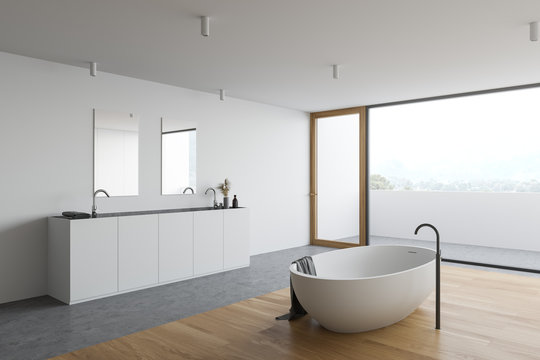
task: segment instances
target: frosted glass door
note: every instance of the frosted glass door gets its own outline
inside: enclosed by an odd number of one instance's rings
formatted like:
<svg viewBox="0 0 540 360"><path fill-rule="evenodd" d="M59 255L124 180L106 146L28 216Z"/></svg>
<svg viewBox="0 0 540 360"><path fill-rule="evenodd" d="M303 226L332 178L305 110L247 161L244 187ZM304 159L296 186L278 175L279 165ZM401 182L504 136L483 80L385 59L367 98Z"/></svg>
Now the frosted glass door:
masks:
<svg viewBox="0 0 540 360"><path fill-rule="evenodd" d="M317 238L321 240L328 240L348 243L359 244L359 224L360 220L359 187L360 165L359 157L360 125L359 114L355 114L318 118L317 122Z"/></svg>

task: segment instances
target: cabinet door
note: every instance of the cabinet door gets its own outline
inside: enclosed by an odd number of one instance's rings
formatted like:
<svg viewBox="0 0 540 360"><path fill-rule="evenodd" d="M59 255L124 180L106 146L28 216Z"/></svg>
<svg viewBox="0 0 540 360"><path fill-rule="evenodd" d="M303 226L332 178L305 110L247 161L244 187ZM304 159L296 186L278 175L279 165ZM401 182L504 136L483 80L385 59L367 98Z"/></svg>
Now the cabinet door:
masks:
<svg viewBox="0 0 540 360"><path fill-rule="evenodd" d="M249 252L249 209L231 209L224 212L224 268L227 269L235 268L249 265L250 261Z"/></svg>
<svg viewBox="0 0 540 360"><path fill-rule="evenodd" d="M127 216L118 218L119 262L119 289L120 291L142 287L158 283L158 214L151 215Z"/></svg>
<svg viewBox="0 0 540 360"><path fill-rule="evenodd" d="M71 302L84 299L106 295L118 291L117 254L118 249L117 236L117 217L103 218L76 220L70 220L70 287L71 291L70 298Z"/></svg>
<svg viewBox="0 0 540 360"><path fill-rule="evenodd" d="M184 212L182 213L168 213L159 215L159 282L166 282L193 276L193 212Z"/></svg>
<svg viewBox="0 0 540 360"><path fill-rule="evenodd" d="M194 273L197 275L215 272L223 270L223 210L212 210L208 211L200 211L194 212Z"/></svg>

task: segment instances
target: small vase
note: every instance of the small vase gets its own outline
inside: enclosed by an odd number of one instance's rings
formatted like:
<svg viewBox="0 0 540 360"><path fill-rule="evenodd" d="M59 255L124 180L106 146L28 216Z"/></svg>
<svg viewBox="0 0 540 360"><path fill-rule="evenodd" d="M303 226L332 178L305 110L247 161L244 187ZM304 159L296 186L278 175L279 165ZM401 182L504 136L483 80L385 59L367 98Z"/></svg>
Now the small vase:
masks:
<svg viewBox="0 0 540 360"><path fill-rule="evenodd" d="M227 196L226 195L223 199L223 207L224 209L228 209L229 207L229 197Z"/></svg>

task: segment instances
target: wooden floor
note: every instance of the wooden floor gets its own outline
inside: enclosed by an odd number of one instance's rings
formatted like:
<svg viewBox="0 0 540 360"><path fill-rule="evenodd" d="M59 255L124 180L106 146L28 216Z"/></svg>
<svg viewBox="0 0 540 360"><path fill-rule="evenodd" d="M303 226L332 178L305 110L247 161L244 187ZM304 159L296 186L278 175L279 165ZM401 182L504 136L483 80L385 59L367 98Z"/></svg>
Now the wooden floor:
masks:
<svg viewBox="0 0 540 360"><path fill-rule="evenodd" d="M289 305L289 289L284 289L181 320L170 323L60 356L54 359L72 360L79 359L258 359L429 359L501 359L506 360L529 359L540 359L540 279L447 266L442 266L442 302L441 331L434 330L434 295L430 296L417 310L404 320L386 328L360 334L337 334L326 330L309 316L291 322L274 320L275 316L287 312Z"/></svg>

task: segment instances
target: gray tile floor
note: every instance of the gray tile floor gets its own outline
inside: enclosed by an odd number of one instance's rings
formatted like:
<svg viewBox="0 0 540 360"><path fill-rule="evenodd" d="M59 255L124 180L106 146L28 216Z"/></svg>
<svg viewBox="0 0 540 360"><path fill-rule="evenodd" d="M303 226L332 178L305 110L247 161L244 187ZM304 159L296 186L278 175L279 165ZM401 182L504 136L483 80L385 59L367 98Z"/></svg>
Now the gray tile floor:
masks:
<svg viewBox="0 0 540 360"><path fill-rule="evenodd" d="M0 359L5 360L42 359L58 355L136 332L280 289L289 286L288 266L293 261L305 255L312 255L333 249L313 246L304 246L296 248L264 254L251 257L251 267L226 272L97 300L70 306L65 305L47 296L0 305Z"/></svg>
<svg viewBox="0 0 540 360"><path fill-rule="evenodd" d="M223 306L289 286L288 266L292 261L305 255L312 255L334 249L314 246L304 246L250 257L252 258L250 267L125 294L74 305L68 306L46 296L0 305L0 359L42 359L58 355L136 332ZM370 240L372 244L393 243L405 244L402 239L379 238ZM416 241L416 245L431 247L433 243L420 244ZM516 273L520 275L535 276L535 274ZM493 269L483 268L484 270L497 271Z"/></svg>

